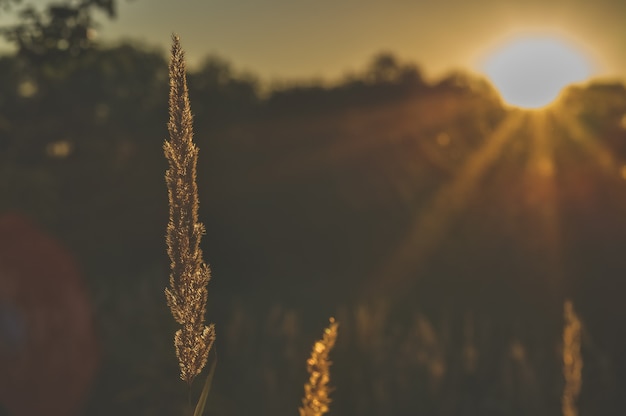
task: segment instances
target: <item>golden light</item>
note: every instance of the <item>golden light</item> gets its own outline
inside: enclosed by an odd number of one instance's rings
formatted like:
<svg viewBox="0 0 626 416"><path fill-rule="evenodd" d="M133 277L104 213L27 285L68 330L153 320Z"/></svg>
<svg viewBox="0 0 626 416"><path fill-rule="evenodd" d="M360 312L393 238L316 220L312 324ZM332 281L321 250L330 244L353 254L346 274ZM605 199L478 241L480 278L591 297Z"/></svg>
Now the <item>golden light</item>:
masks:
<svg viewBox="0 0 626 416"><path fill-rule="evenodd" d="M515 39L503 45L485 60L482 68L499 91L505 102L516 107L527 108L538 108L546 106L555 100L563 88L570 84L585 80L592 74L592 65L584 55L574 46L554 36L523 36Z"/></svg>

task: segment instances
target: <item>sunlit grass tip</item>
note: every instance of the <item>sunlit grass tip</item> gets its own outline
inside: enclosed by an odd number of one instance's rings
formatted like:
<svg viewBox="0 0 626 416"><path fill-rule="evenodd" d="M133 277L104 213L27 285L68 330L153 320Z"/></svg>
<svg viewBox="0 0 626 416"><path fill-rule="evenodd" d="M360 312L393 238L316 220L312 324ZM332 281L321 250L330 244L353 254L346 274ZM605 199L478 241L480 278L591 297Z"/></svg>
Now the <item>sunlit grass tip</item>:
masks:
<svg viewBox="0 0 626 416"><path fill-rule="evenodd" d="M330 365L332 364L328 357L336 341L338 333L338 323L332 318L330 318L330 323L324 332L323 338L314 344L310 357L307 361L307 368L309 375L309 379L304 387L305 393L302 402L302 407L299 408L300 416L320 416L328 412L331 400L329 396L330 390L329 384L330 380Z"/></svg>
<svg viewBox="0 0 626 416"><path fill-rule="evenodd" d="M171 271L169 280L170 286L165 291L167 303L175 320L182 327L175 332L174 343L179 364L181 379L190 385L206 364L209 352L215 340L214 324L205 325L205 317L207 298L207 285L211 277L209 265L205 264L199 244L205 228L198 220L199 199L196 178L196 172L198 149L193 142L192 116L188 93L184 55L178 36L173 35L169 71L170 86L169 93L169 140L165 141L163 148L169 167L165 175L169 201L169 220L166 233L167 250L170 260Z"/></svg>

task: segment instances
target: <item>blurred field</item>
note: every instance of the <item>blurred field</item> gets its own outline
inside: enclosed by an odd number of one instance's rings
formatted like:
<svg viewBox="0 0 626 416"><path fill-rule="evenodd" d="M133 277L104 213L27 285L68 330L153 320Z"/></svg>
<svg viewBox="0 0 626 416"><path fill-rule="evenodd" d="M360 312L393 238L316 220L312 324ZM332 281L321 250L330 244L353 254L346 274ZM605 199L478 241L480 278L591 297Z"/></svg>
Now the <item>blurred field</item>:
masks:
<svg viewBox="0 0 626 416"><path fill-rule="evenodd" d="M626 269L626 184L623 173L626 157L626 90L621 84L597 83L568 90L557 111L542 118L505 109L486 82L460 72L435 82L425 82L416 66L382 55L359 74L333 87L293 85L260 97L258 80L239 74L222 60L212 59L188 77L199 153L200 217L208 229L203 248L214 275L209 287L209 320L217 324L219 363L208 406L214 415L294 415L307 377L305 363L312 343L332 314L340 323L340 335L332 355L333 415L554 415L561 412L563 303L571 298L582 322L583 380L579 414L621 415L626 407L626 337L619 329L626 318L622 302ZM123 45L114 49L96 49L68 62L30 67L15 56L0 58L0 211L25 213L73 253L87 282L101 354L100 367L85 405L85 414L171 415L186 407L186 391L179 381L172 340L174 325L163 296L168 270L164 239L167 211L162 144L167 134L167 62L159 54Z"/></svg>

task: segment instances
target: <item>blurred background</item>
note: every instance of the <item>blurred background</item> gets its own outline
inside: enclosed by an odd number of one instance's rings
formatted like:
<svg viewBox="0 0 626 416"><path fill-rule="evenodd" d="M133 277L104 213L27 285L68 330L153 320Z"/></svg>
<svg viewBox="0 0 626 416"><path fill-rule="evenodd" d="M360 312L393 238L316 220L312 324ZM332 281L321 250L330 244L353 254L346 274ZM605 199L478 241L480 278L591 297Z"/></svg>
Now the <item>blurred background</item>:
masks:
<svg viewBox="0 0 626 416"><path fill-rule="evenodd" d="M90 0L62 3L0 0L0 23L4 52L0 65L0 415L173 415L187 411L187 388L180 379L172 340L176 326L164 301L169 269L164 238L168 212L162 144L167 137L167 50L172 30L178 31L190 62L188 78L199 157L200 217L207 229L202 248L212 269L207 320L216 324L219 359L207 415L296 415L307 377L305 361L331 315L340 322L338 343L331 355L332 415L551 415L561 414L564 302L570 298L582 323L583 386L577 403L581 415L622 415L626 406L626 309L622 304L626 286L626 125L625 53L617 48L621 2L599 1L591 13L583 2L511 2L497 8L488 1L443 4L459 7L445 15L437 6L416 6L400 0L380 9L371 2L319 6L317 14L278 0L261 3L211 1L196 7L191 2ZM578 45L594 69L583 82L564 88L554 105L536 111L512 107L478 62L512 25L510 15L532 27L547 24L548 7L560 17L554 26L590 38ZM415 24L405 18L410 7Z"/></svg>

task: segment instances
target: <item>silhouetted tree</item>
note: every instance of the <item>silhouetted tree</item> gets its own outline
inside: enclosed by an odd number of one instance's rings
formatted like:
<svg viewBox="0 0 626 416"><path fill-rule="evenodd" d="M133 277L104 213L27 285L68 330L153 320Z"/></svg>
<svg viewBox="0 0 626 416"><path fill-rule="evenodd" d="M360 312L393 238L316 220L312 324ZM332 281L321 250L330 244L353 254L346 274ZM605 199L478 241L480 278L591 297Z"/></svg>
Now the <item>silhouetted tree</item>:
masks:
<svg viewBox="0 0 626 416"><path fill-rule="evenodd" d="M454 89L471 91L482 94L488 97L496 94L494 87L485 79L475 74L473 74L460 70L454 70L449 72L445 75L436 83L436 87L442 89Z"/></svg>
<svg viewBox="0 0 626 416"><path fill-rule="evenodd" d="M396 56L388 52L382 52L374 57L367 70L365 79L376 84L384 83L405 84L423 84L423 78L419 68L413 64L401 63Z"/></svg>
<svg viewBox="0 0 626 416"><path fill-rule="evenodd" d="M18 11L16 5L21 4L21 0L0 0L0 6L6 12L16 12L19 19L18 23L0 27L0 35L17 47L19 55L24 57L36 64L69 56L75 56L93 45L96 24L92 15L94 9L104 12L110 19L116 16L115 0L83 0L77 3L68 1L60 3L50 3L42 10L36 8L30 4L20 6Z"/></svg>
<svg viewBox="0 0 626 416"><path fill-rule="evenodd" d="M396 79L400 69L400 66L396 57L389 53L381 53L374 58L369 68L369 73L374 82L380 83L383 82L390 82Z"/></svg>

